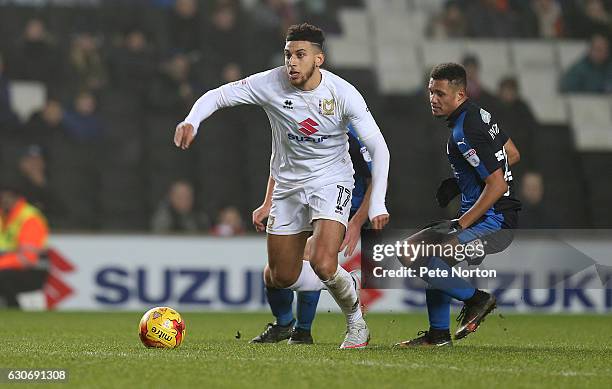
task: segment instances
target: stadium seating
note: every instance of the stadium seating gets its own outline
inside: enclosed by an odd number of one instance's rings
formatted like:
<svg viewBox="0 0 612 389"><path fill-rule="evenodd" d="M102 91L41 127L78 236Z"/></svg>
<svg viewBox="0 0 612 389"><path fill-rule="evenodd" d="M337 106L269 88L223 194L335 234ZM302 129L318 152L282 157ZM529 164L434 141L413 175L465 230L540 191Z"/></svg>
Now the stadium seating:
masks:
<svg viewBox="0 0 612 389"><path fill-rule="evenodd" d="M501 78L510 75L517 77L521 95L543 126L534 137L539 162L534 166L544 173L550 203L565 208L586 196L593 201L584 209L572 207L566 225L605 225L605 217L594 210L604 205L603 198L612 195L609 185L597 190L593 166L608 166L612 149L611 97L562 95L558 89L559 76L586 53L587 43L579 40L501 39L433 39L426 36L428 21L443 10L446 0L342 0L331 5L324 15L340 26L340 34L328 34L326 66L355 85L364 96L387 138L393 153L390 182L389 204L399 224L421 223L435 216L449 216L436 208L431 196L440 178L449 174L446 160L431 157L432 150L438 150L446 135L439 122L431 120L424 91L424 82L433 64L450 61L458 62L467 54L476 55L480 61L482 83L492 92L496 91ZM217 114L207 123L205 141L199 137L190 154L179 151L170 143L171 130L187 108L171 112L148 105L146 91L126 93L121 86L111 85L98 95L99 112L108 128L103 141L95 147L56 139L49 153L49 171L53 185L72 207L65 228L141 229L147 226L150 214L175 179L183 178L195 182L198 205L213 217L221 206L236 205L245 215L261 201L268 175L270 136L266 116L256 109L246 108L232 114ZM147 33L159 62L170 52L164 10L125 2L104 2L100 5L76 7L47 6L39 9L13 5L0 5L0 50L4 55L20 38L26 21L36 15L43 18L54 39L65 53L75 30L92 32L101 40L105 55L110 55L117 44L116 39L128 27L136 25ZM69 101L65 88L55 91L38 82L11 80L10 94L13 107L22 121L41 108L48 94ZM209 81L209 58L201 53L191 54L204 91L221 81ZM267 49L252 55L243 65L244 74L261 70L261 64L280 63L281 59L259 58ZM15 158L11 144L3 140L0 155L4 167ZM260 2L243 0L246 9L251 10ZM246 28L252 28L251 14L244 14ZM565 199L550 195L564 191ZM218 186L223 181L222 189L211 192L210 188ZM117 221L125 215L130 221Z"/></svg>

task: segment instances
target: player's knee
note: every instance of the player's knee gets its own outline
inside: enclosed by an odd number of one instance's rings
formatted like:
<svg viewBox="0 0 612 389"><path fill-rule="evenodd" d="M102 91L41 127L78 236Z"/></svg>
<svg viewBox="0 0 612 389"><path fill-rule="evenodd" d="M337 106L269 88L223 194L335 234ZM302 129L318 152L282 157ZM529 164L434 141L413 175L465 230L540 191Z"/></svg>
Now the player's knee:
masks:
<svg viewBox="0 0 612 389"><path fill-rule="evenodd" d="M271 279L271 286L278 288L288 288L294 284L299 276L299 274L295 274L291 272L283 271L270 271Z"/></svg>
<svg viewBox="0 0 612 389"><path fill-rule="evenodd" d="M311 265L314 271L318 276L322 280L327 280L331 279L334 275L337 269L337 260L326 258L319 256L317 257L315 256L316 261L311 260Z"/></svg>
<svg viewBox="0 0 612 389"><path fill-rule="evenodd" d="M273 282L271 273L270 269L267 264L264 269L263 275L264 283L265 286L269 287L273 286Z"/></svg>

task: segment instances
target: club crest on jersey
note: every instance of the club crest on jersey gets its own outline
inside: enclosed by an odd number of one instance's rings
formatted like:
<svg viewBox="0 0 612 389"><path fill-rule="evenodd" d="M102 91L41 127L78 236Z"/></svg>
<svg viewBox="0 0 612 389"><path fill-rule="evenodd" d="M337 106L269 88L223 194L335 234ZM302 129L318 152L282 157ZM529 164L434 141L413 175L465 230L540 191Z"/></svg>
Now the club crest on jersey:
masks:
<svg viewBox="0 0 612 389"><path fill-rule="evenodd" d="M462 154L466 160L471 166L476 167L480 164L480 160L477 154L476 155L476 150L473 148Z"/></svg>
<svg viewBox="0 0 612 389"><path fill-rule="evenodd" d="M491 120L491 114L485 110L481 108L480 110L480 114L482 119L484 123L489 124Z"/></svg>
<svg viewBox="0 0 612 389"><path fill-rule="evenodd" d="M334 98L329 99L329 100L325 99L319 100L319 110L321 114L326 115L334 115L335 107L335 102Z"/></svg>

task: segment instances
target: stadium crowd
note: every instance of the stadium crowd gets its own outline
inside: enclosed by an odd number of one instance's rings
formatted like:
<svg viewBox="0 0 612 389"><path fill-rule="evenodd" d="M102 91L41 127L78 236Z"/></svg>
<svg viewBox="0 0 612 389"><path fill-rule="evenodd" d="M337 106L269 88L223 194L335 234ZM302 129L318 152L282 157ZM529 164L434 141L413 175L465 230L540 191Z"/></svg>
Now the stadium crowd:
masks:
<svg viewBox="0 0 612 389"><path fill-rule="evenodd" d="M223 237L244 233L250 211L262 200L267 180L270 149L269 125L264 113L247 106L216 114L201 132L208 142L196 142L192 151L184 154L172 145L172 130L202 93L221 84L282 64L283 39L287 26L302 20L319 25L330 35L343 33L336 12L343 7L365 7L361 0L135 0L129 1L107 0L0 0L0 169L5 179L17 180L28 200L42 209L55 230L149 230L157 232L209 232ZM433 9L424 33L431 38L548 39L566 38L590 40L590 50L558 80L561 92L609 93L612 89L612 61L608 50L612 32L612 0L450 0ZM467 55L462 59L469 75L469 96L492 111L522 151L523 159L515 174L524 204L522 227L582 227L610 225L611 217L592 217L611 210L590 209L581 157L573 147L569 129L549 128L538 123L512 75L501 80L498 90L487 90L480 82L481 65L478 57ZM379 93L370 70L331 69L349 80L364 93L388 140L392 158L388 204L397 227L412 227L446 213L435 205L434 193L438 182L449 174L445 161L431 160L447 137L443 123L431 119L425 87L408 96L387 96ZM45 91L41 107L28 115L20 115L11 97L10 83L16 81L36 81ZM557 160L541 155L550 147L557 149ZM597 157L609 166L610 154Z"/></svg>

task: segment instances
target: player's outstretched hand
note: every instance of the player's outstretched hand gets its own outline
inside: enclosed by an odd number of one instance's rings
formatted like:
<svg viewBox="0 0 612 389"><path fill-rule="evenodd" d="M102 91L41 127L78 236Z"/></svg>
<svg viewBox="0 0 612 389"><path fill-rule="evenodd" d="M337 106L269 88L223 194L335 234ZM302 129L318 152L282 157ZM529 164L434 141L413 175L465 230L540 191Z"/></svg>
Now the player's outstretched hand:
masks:
<svg viewBox="0 0 612 389"><path fill-rule="evenodd" d="M372 228L376 230L378 230L382 229L388 224L390 216L389 214L383 214L375 217L371 220Z"/></svg>
<svg viewBox="0 0 612 389"><path fill-rule="evenodd" d="M265 231L266 225L262 222L269 216L271 205L263 204L252 212L252 222L257 232L261 232Z"/></svg>
<svg viewBox="0 0 612 389"><path fill-rule="evenodd" d="M174 139L174 144L178 147L184 150L190 147L195 137L194 129L193 125L185 122L182 122L177 125L175 132Z"/></svg>
<svg viewBox="0 0 612 389"><path fill-rule="evenodd" d="M349 222L345 237L340 247L339 252L345 250L344 254L347 258L352 256L358 242L360 238L361 226L356 223Z"/></svg>

